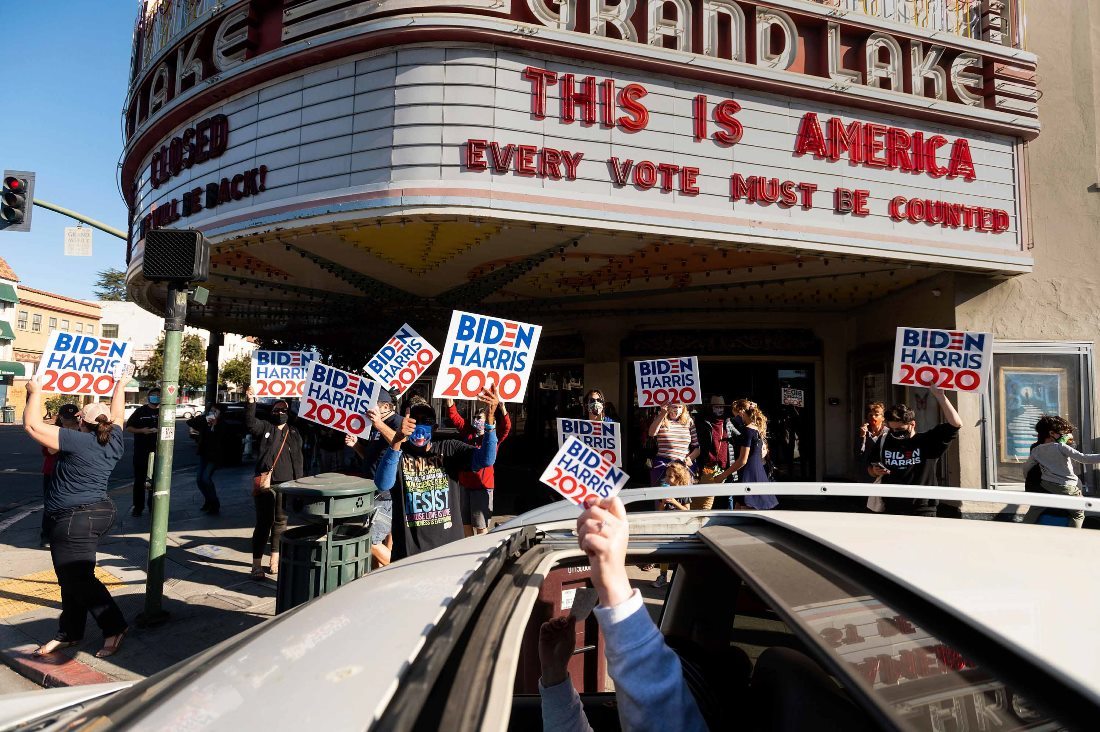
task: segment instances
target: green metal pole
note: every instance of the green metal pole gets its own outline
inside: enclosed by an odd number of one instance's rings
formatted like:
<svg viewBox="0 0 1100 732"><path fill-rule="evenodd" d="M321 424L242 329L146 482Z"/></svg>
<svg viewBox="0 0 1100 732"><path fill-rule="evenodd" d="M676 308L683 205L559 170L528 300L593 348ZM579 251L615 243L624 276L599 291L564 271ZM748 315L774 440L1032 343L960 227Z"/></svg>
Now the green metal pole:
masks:
<svg viewBox="0 0 1100 732"><path fill-rule="evenodd" d="M40 199L34 199L33 204L69 217L98 229L123 240L127 240L126 233L116 228L112 227L73 211Z"/></svg>
<svg viewBox="0 0 1100 732"><path fill-rule="evenodd" d="M168 296L166 308L163 367L156 453L154 485L151 506L151 526L149 542L149 556L144 610L138 618L139 625L154 625L168 620L168 613L162 607L173 456L181 344L187 308L187 283L171 282L168 286Z"/></svg>

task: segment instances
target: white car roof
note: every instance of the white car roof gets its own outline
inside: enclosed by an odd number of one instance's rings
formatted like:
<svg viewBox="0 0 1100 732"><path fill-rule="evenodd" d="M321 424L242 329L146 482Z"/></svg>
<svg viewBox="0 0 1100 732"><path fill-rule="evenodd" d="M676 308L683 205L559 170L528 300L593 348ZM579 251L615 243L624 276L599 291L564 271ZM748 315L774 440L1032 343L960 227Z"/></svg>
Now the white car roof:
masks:
<svg viewBox="0 0 1100 732"><path fill-rule="evenodd" d="M981 628L1023 656L1082 687L1100 700L1100 656L1096 640L1100 635L1100 568L1100 533L1090 530L1000 522L841 513L774 511L761 513L760 517L786 527L830 547Z"/></svg>
<svg viewBox="0 0 1100 732"><path fill-rule="evenodd" d="M148 730L189 728L250 729L262 720L293 720L296 726L360 730L385 711L404 673L421 652L449 607L496 547L512 538L520 527L533 523L520 516L510 528L472 537L399 562L261 626L241 639L230 639L205 655L203 673L180 679L169 704L151 706L134 728ZM1093 563L1100 554L1100 536L1093 531L989 522L844 513L771 511L737 513L787 528L842 553L981 628L1014 650L1100 701L1100 656L1094 649L1100 622L1094 609L1100 606L1100 577ZM569 528L579 511L570 505L535 512L549 520L537 522L536 529L560 532ZM632 527L667 525L670 518L689 519L688 513L631 513ZM726 520L731 511L689 514L696 529L712 515Z"/></svg>

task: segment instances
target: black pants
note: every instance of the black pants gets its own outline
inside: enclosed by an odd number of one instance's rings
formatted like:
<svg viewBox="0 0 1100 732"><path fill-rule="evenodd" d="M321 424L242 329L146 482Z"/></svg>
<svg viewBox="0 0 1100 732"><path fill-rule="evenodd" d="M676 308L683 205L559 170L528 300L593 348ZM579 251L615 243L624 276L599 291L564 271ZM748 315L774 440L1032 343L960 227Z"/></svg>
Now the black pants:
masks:
<svg viewBox="0 0 1100 732"><path fill-rule="evenodd" d="M114 504L109 499L97 503L74 507L51 513L48 520L51 556L61 590L62 610L56 639L65 642L83 640L87 615L91 614L105 637L117 635L127 627L127 622L105 586L95 575L96 553L99 539L109 531L115 520L116 512Z"/></svg>
<svg viewBox="0 0 1100 732"><path fill-rule="evenodd" d="M254 558L262 557L269 539L274 553L278 551L282 535L287 525L287 516L285 511L284 498L271 490L266 490L255 496L254 501L256 513L256 524L252 539L252 553Z"/></svg>
<svg viewBox="0 0 1100 732"><path fill-rule="evenodd" d="M139 512L143 512L145 508L147 494L146 483L147 475L149 468L148 464L149 456L154 453L151 451L135 451L133 461L134 478L133 491L133 507Z"/></svg>

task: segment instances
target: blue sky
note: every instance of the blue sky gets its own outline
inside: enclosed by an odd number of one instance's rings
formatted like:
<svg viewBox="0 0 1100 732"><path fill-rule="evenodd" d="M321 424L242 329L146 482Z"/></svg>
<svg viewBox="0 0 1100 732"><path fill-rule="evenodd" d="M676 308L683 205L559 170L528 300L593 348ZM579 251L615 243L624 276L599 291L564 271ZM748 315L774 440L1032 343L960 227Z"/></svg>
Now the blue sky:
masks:
<svg viewBox="0 0 1100 732"><path fill-rule="evenodd" d="M117 166L122 148L120 118L127 87L132 31L138 11L138 0L35 0L31 2L4 1L0 3L0 37L6 59L22 58L22 69L10 65L5 76L9 79L0 117L0 168L36 171L37 175L35 197L76 211L121 230L126 230L126 208L118 191ZM63 256L63 229L77 222L35 206L30 233L0 232L0 254L14 269L22 284L76 298L93 299L94 272L110 267L125 268L125 242L95 229L93 258Z"/></svg>

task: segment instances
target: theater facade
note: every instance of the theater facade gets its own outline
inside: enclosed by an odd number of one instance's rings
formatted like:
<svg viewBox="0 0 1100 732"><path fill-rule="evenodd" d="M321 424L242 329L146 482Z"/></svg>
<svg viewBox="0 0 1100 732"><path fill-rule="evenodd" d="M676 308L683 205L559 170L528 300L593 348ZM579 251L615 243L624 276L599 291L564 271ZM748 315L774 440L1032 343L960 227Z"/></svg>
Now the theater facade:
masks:
<svg viewBox="0 0 1100 732"><path fill-rule="evenodd" d="M652 356L699 356L705 392L755 399L771 417L782 478L842 478L853 474L852 445L864 401L908 399L925 422L936 419L934 401L888 383L894 330L899 325L999 332L981 298L1036 269L1028 147L1040 135L1037 55L1023 47L1019 4L997 0L651 0L281 1L146 0L136 27L121 179L131 212L128 283L136 301L160 309L165 292L140 277L144 234L156 227L198 228L214 242L209 303L188 316L192 325L318 347L344 365L359 365L405 321L440 346L453 308L539 323L545 327L527 400L514 408L516 454L535 459L553 451L553 419L575 408L584 389L599 388L615 403L635 460L641 459L643 411L634 407L633 360ZM1017 338L1026 354L1009 353L988 394L960 396L960 407L974 423L944 479L967 485L1018 483L1012 467L1033 395L1091 388L1091 349L1069 337L1055 349L1070 369L1027 357L1043 345ZM1077 413L1089 425L1091 398Z"/></svg>

